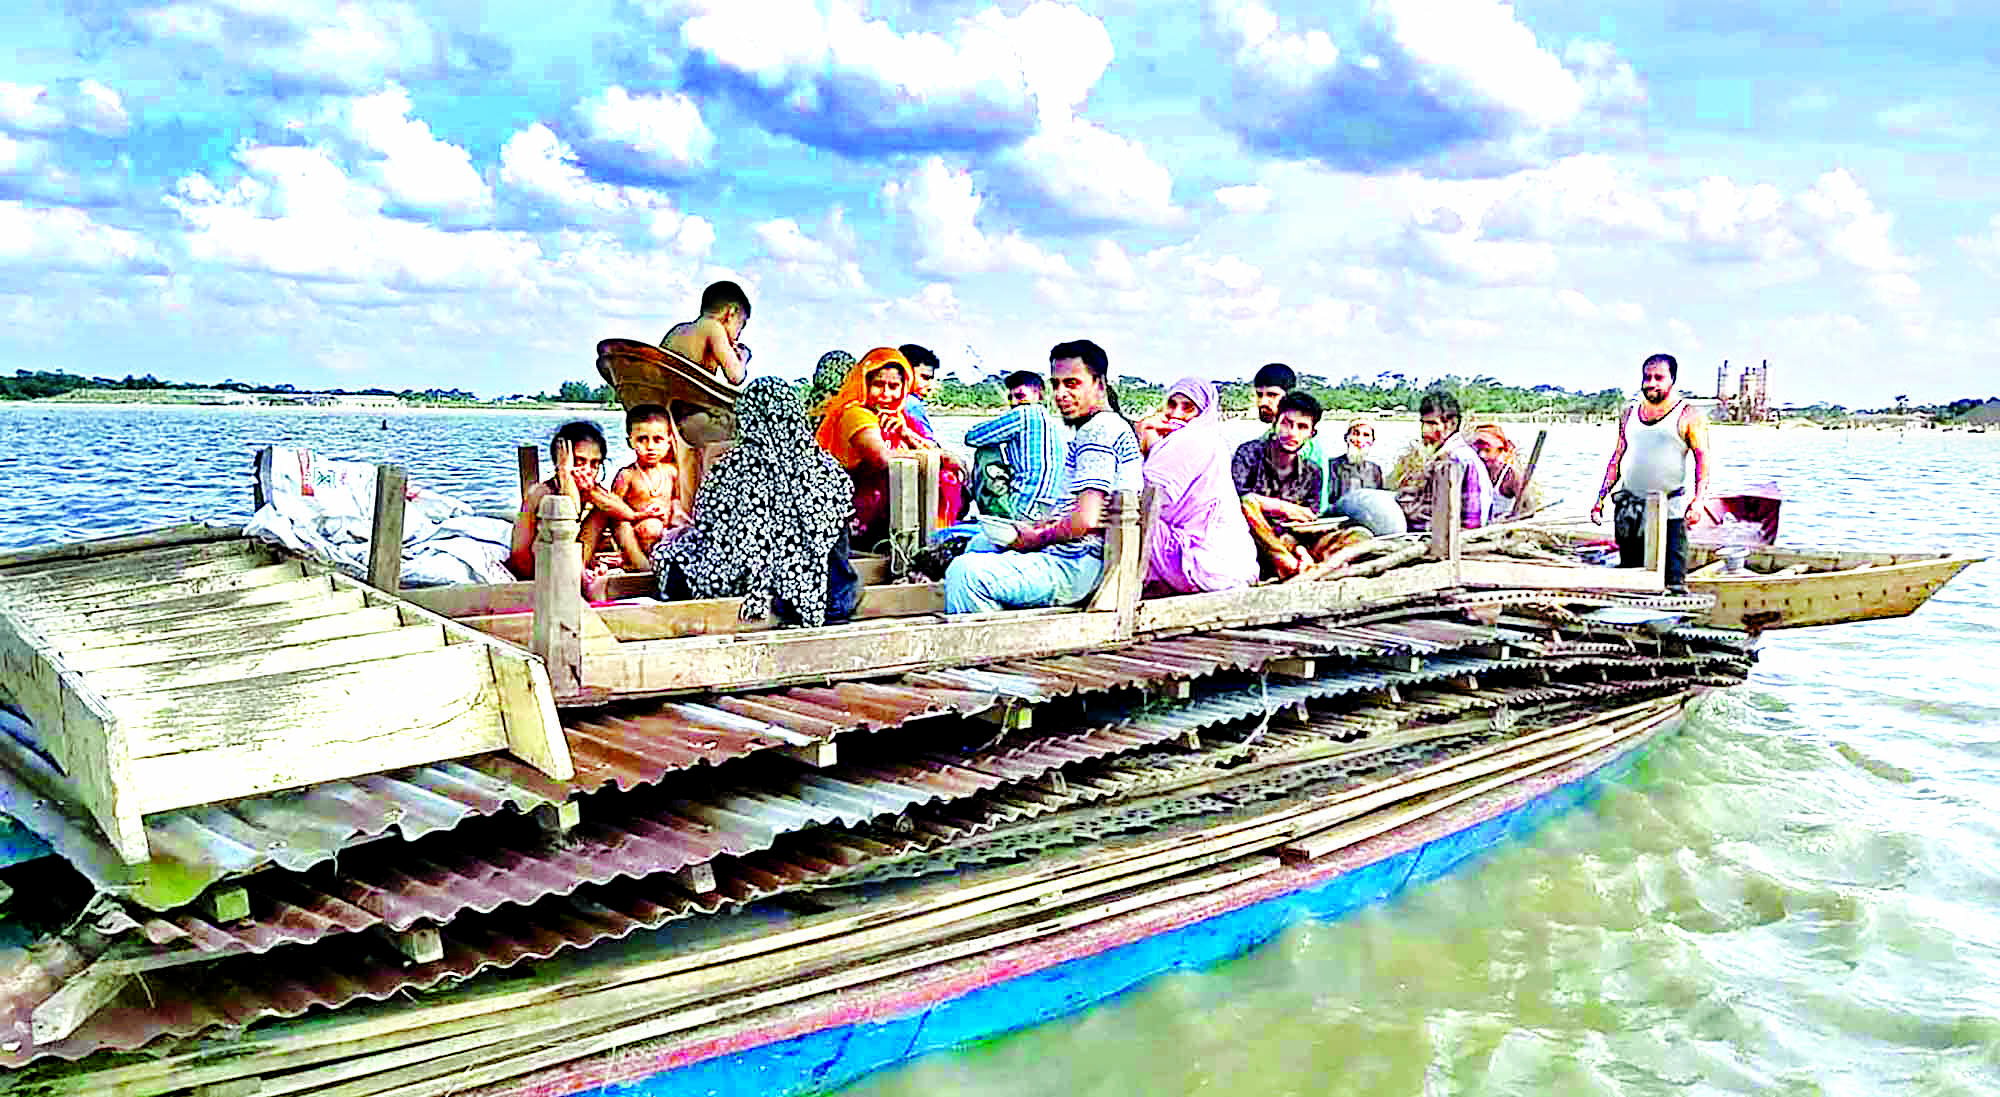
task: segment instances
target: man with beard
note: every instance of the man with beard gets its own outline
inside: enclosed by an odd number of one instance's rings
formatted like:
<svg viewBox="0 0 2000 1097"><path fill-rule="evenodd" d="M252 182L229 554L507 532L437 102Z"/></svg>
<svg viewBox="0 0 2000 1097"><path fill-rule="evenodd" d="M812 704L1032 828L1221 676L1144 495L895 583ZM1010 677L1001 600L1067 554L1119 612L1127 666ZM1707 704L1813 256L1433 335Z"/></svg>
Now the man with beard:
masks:
<svg viewBox="0 0 2000 1097"><path fill-rule="evenodd" d="M1052 517L1032 522L982 522L988 531L972 538L965 553L951 562L945 574L945 600L947 613L993 612L1001 609L1070 605L1082 602L1096 587L1103 574L1103 529L1110 499L1119 492L1139 493L1142 481L1142 457L1131 424L1120 414L1108 374L1108 355L1092 341L1079 340L1058 344L1050 352L1050 381L1057 410L1074 432L1065 454L1062 476L1071 494L1070 502Z"/></svg>
<svg viewBox="0 0 2000 1097"><path fill-rule="evenodd" d="M1704 414L1674 393L1678 367L1672 354L1654 354L1642 363L1640 400L1627 406L1621 414L1617 442L1609 462L1590 518L1601 524L1607 496L1614 505L1614 531L1622 567L1643 567L1645 498L1658 491L1667 497L1666 584L1672 591L1685 592L1687 519L1704 498L1708 483L1707 424ZM1688 476L1689 456L1694 470L1691 485Z"/></svg>
<svg viewBox="0 0 2000 1097"><path fill-rule="evenodd" d="M1315 433L1323 413L1318 401L1307 392L1286 392L1277 404L1274 429L1267 435L1244 442L1233 454L1231 472L1246 520L1269 572L1288 579L1313 560L1310 544L1318 538L1295 534L1288 527L1318 518L1317 501L1324 496L1323 469L1301 455Z"/></svg>
<svg viewBox="0 0 2000 1097"><path fill-rule="evenodd" d="M1493 491L1488 473L1461 430L1463 415L1458 399L1446 389L1428 390L1419 401L1420 434L1423 445L1436 450L1419 476L1401 486L1396 494L1410 530L1428 530L1431 524L1435 502L1442 489L1451 482L1454 468L1465 470L1462 493L1462 529L1479 529L1488 519Z"/></svg>
<svg viewBox="0 0 2000 1097"><path fill-rule="evenodd" d="M1344 437L1345 452L1328 463L1327 473L1330 480L1329 496L1335 504L1356 489L1383 490L1386 483L1386 473L1382 466L1367 455L1375 440L1375 428L1367 418L1356 418L1349 421Z"/></svg>

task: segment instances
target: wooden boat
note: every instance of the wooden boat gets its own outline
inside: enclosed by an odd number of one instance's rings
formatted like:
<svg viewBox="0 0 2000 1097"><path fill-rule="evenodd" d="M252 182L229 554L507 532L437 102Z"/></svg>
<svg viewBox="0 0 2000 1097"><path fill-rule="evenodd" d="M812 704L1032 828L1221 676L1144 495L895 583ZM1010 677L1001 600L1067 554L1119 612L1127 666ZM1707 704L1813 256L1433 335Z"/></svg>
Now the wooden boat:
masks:
<svg viewBox="0 0 2000 1097"><path fill-rule="evenodd" d="M613 387L624 409L652 403L669 409L686 440L699 447L728 441L735 437L733 410L740 389L708 369L675 352L659 346L628 339L608 339L598 343L596 365L601 376Z"/></svg>
<svg viewBox="0 0 2000 1097"><path fill-rule="evenodd" d="M1748 550L1739 571L1731 570L1721 547L1690 545L1689 590L1716 598L1707 620L1721 627L1757 630L1804 627L1910 615L1959 572L1982 558L1948 553L1887 553L1822 550L1790 547L1767 547Z"/></svg>
<svg viewBox="0 0 2000 1097"><path fill-rule="evenodd" d="M893 561L868 562L861 620L795 631L740 619L738 602L582 604L574 510L560 495L542 504L536 582L400 592L389 551L360 609L434 613L546 675L569 768L538 764L531 736L420 765L389 755L379 772L144 814L141 860L92 817L86 773L41 753L48 728L97 692L61 643L25 629L0 666L0 685L44 691L29 723L0 713L0 808L38 834L87 886L83 910L14 911L49 928L0 985L0 1090L18 1093L440 1095L471 1091L558 1094L636 1083L648 1094L812 1091L933 1047L952 1046L1076 1008L1176 966L1209 962L1261 941L1301 914L1331 916L1436 876L1579 798L1663 733L1700 692L1742 680L1754 655L1742 633L1673 624L1710 603L1662 591L1660 505L1653 505L1652 569L1617 570L1493 554L1499 535L1459 531L1447 484L1437 533L1370 544L1342 573L1241 591L1141 600L1147 500L1115 499L1105 537L1106 581L1081 607L944 618L932 585L888 582ZM0 600L15 606L76 582L100 591L135 570L180 588L272 567L239 543L211 568L214 535L183 531L0 557ZM187 675L253 675L267 658L341 675L315 640L287 633L230 656L159 651L141 687L187 694ZM412 681L356 681L342 741L401 720ZM174 601L174 614L243 613L226 589ZM355 611L270 603L269 614L311 622ZM921 517L905 477L892 475L892 514ZM122 709L63 733L122 734ZM397 526L393 492L378 497L377 529ZM283 714L239 711L234 734Z"/></svg>

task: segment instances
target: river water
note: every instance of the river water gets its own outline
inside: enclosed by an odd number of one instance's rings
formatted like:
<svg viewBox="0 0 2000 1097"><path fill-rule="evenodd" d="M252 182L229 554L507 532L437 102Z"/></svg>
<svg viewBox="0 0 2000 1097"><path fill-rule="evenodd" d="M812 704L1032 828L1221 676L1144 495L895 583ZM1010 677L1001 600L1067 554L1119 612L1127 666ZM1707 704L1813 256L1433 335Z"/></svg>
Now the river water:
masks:
<svg viewBox="0 0 2000 1097"><path fill-rule="evenodd" d="M933 1094L1523 1095L1989 1095L2000 1092L2000 779L2000 698L1990 686L2000 665L2000 563L1970 568L1912 618L1770 635L1750 683L1702 702L1687 724L1593 802L1447 879L1340 922L1302 925L1219 969L1160 978L1103 1006L960 1052L930 1056L851 1086L851 1097ZM329 456L402 463L414 480L491 508L516 502L513 445L545 442L562 414L336 413L0 406L0 548L200 517L245 517L253 448L274 442L312 447ZM1716 458L1726 476L1779 481L1786 493L1782 542L1836 547L1946 549L2000 556L1994 485L2000 482L2000 437L1727 428L1716 431ZM1610 427L1556 426L1538 478L1573 505L1588 500L1611 440ZM1384 424L1385 452L1408 439L1412 424Z"/></svg>

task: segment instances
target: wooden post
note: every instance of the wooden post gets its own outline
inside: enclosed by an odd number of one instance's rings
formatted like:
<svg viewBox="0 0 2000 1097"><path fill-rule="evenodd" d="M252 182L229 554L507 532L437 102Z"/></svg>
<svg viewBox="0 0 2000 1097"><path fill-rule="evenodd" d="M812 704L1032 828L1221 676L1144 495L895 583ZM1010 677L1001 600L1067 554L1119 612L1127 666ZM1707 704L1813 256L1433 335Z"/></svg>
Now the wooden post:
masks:
<svg viewBox="0 0 2000 1097"><path fill-rule="evenodd" d="M1531 483L1548 436L1548 431L1544 429L1538 432L1528 461L1523 471L1515 502L1509 513L1509 517L1518 516L1526 510L1525 503Z"/></svg>
<svg viewBox="0 0 2000 1097"><path fill-rule="evenodd" d="M1142 536L1146 506L1128 493L1118 493L1109 500L1104 518L1103 571L1098 587L1086 604L1089 611L1114 610L1120 612L1120 636L1131 634L1131 622L1127 619L1134 617L1146 566Z"/></svg>
<svg viewBox="0 0 2000 1097"><path fill-rule="evenodd" d="M578 540L580 525L576 506L566 495L551 493L540 502L538 517L532 644L532 651L544 661L552 689L558 697L578 693L582 687L583 621L585 606L582 589L583 559Z"/></svg>
<svg viewBox="0 0 2000 1097"><path fill-rule="evenodd" d="M404 527L406 475L400 466L384 464L376 466L374 511L372 521L368 576L369 585L392 594L399 590Z"/></svg>
<svg viewBox="0 0 2000 1097"><path fill-rule="evenodd" d="M522 445L517 447L517 463L521 495L524 500L530 489L542 479L539 462L539 447L532 445Z"/></svg>
<svg viewBox="0 0 2000 1097"><path fill-rule="evenodd" d="M1659 579L1664 589L1666 537L1666 499L1662 492L1650 492L1646 498L1643 529L1644 537L1644 562L1646 570Z"/></svg>
<svg viewBox="0 0 2000 1097"><path fill-rule="evenodd" d="M938 518L941 496L942 450L926 448L916 451L918 471L918 510L916 527L922 538L922 542L927 544L931 533L940 528Z"/></svg>
<svg viewBox="0 0 2000 1097"><path fill-rule="evenodd" d="M920 462L912 455L896 455L891 457L888 469L888 530L890 538L890 573L898 579L907 573L909 560L896 546L909 543L913 537L921 544L922 533L925 528L922 514L923 498Z"/></svg>
<svg viewBox="0 0 2000 1097"><path fill-rule="evenodd" d="M1462 549L1464 485L1467 469L1454 461L1447 482L1441 486L1441 497L1434 498L1431 516L1429 554L1432 558L1457 562L1460 558Z"/></svg>

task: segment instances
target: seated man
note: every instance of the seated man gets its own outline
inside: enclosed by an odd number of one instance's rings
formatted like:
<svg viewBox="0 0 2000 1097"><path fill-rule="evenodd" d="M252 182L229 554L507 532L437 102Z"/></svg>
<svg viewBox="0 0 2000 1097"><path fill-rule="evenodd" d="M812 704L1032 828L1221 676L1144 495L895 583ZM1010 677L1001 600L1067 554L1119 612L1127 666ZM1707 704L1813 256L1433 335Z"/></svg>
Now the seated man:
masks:
<svg viewBox="0 0 2000 1097"><path fill-rule="evenodd" d="M1428 530L1432 524L1434 504L1444 486L1449 484L1455 467L1465 470L1462 494L1462 529L1477 529L1488 523L1493 489L1485 467L1461 430L1463 415L1456 397L1447 390L1437 389L1426 392L1419 403L1421 443L1436 450L1422 470L1422 477L1400 488L1396 495L1410 530Z"/></svg>
<svg viewBox="0 0 2000 1097"><path fill-rule="evenodd" d="M1350 492L1357 489L1382 490L1386 485L1386 471L1367 453L1375 441L1375 427L1366 418L1356 418L1349 421L1344 437L1345 451L1328 463L1329 500L1336 504Z"/></svg>
<svg viewBox="0 0 2000 1097"><path fill-rule="evenodd" d="M1278 405L1285 395L1297 389L1298 379L1295 371L1288 365L1281 363L1267 363L1254 374L1252 384L1254 400L1260 421L1271 426L1266 437L1275 433ZM1300 454L1300 459L1324 469L1326 463L1316 435L1308 439ZM1311 504L1316 511L1324 512L1331 501L1331 481L1322 478L1322 496Z"/></svg>
<svg viewBox="0 0 2000 1097"><path fill-rule="evenodd" d="M1290 578L1313 560L1310 545L1316 537L1295 535L1288 527L1318 518L1317 503L1324 493L1322 468L1302 455L1308 441L1315 433L1323 413L1320 404L1309 393L1294 391L1285 393L1277 403L1273 430L1268 434L1245 442L1235 450L1231 470L1244 515L1268 573Z"/></svg>
<svg viewBox="0 0 2000 1097"><path fill-rule="evenodd" d="M1142 460L1135 434L1118 410L1108 377L1108 356L1094 342L1080 340L1058 344L1051 352L1051 378L1057 410L1076 431L1067 450L1062 472L1073 496L1068 507L1040 522L1017 522L998 539L985 534L974 537L966 552L951 562L944 577L947 613L991 612L999 609L1070 605L1084 601L1097 586L1104 569L1102 532L1110 498L1120 492L1137 493L1141 486Z"/></svg>
<svg viewBox="0 0 2000 1097"><path fill-rule="evenodd" d="M1069 432L1044 404L1044 381L1038 373L1022 370L1009 375L1005 380L1009 411L968 431L964 442L975 450L975 480L979 513L989 516L1031 520L1046 518L1057 511L1070 497L1061 473Z"/></svg>
<svg viewBox="0 0 2000 1097"><path fill-rule="evenodd" d="M904 402L904 414L926 437L936 438L925 400L935 390L937 370L940 364L937 355L926 347L913 343L901 345L897 348L911 368L911 381Z"/></svg>
<svg viewBox="0 0 2000 1097"><path fill-rule="evenodd" d="M719 374L732 385L743 386L747 374L748 348L740 344L740 335L749 318L751 307L745 292L734 281L718 281L704 289L700 304L701 314L694 320L675 324L662 338L660 346Z"/></svg>

